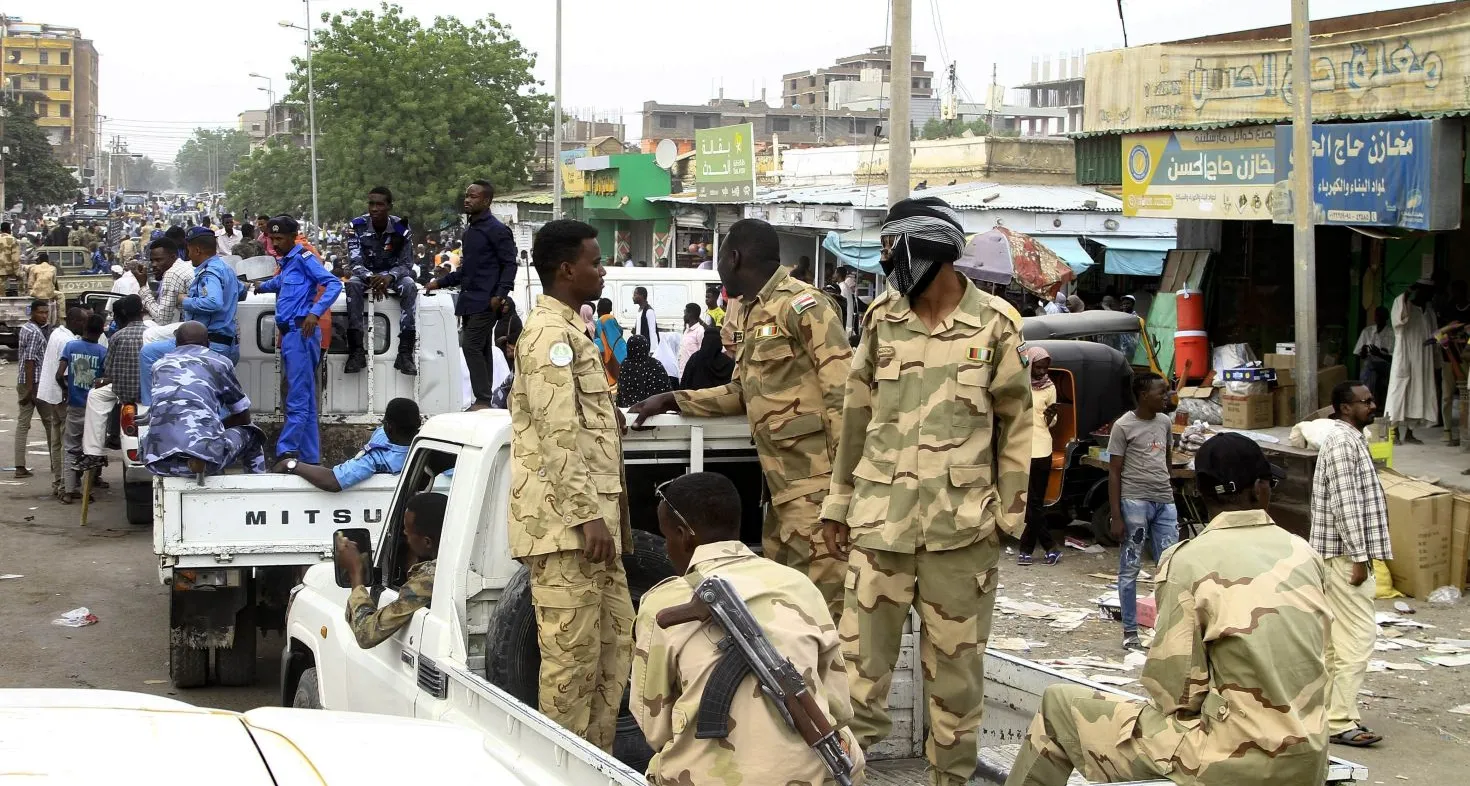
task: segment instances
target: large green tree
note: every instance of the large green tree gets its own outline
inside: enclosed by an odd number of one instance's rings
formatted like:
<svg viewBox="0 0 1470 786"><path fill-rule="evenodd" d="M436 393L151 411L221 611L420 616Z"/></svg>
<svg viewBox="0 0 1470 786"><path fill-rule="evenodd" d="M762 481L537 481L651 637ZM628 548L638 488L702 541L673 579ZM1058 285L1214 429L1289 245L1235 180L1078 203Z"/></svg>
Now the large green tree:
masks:
<svg viewBox="0 0 1470 786"><path fill-rule="evenodd" d="M212 129L198 128L179 150L175 159L178 185L183 189L194 192L220 187L244 157L250 153L249 137L246 133L237 129Z"/></svg>
<svg viewBox="0 0 1470 786"><path fill-rule="evenodd" d="M117 180L118 184L128 190L145 191L162 191L171 188L172 180L168 172L160 168L158 164L147 156L136 159L123 159L121 166L123 170Z"/></svg>
<svg viewBox="0 0 1470 786"><path fill-rule="evenodd" d="M466 184L475 179L489 180L501 191L525 180L539 129L548 125L550 100L531 75L535 57L492 15L470 22L441 16L426 26L394 4L382 3L377 10L350 10L330 16L315 32L313 55L321 219L340 220L364 212L366 191L383 184L395 191L395 211L420 226L438 225L447 211L456 211ZM305 103L307 82L305 58L296 58L290 99Z"/></svg>
<svg viewBox="0 0 1470 786"><path fill-rule="evenodd" d="M35 115L22 104L8 100L0 102L5 115L0 143L9 150L3 157L5 169L5 208L20 202L28 206L37 206L73 202L78 195L79 183L73 175L59 163L53 149L44 132L35 124Z"/></svg>
<svg viewBox="0 0 1470 786"><path fill-rule="evenodd" d="M257 149L244 159L227 181L225 187L228 205L238 216L263 214L274 215L285 213L309 216L310 204L309 158L308 151L282 140L277 140Z"/></svg>

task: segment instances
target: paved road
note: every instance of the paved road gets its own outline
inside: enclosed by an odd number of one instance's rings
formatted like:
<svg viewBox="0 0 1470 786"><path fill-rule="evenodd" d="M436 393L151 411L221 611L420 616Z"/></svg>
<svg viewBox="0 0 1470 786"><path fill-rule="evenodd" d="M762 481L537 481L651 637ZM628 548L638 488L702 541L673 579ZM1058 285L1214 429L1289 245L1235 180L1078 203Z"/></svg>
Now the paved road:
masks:
<svg viewBox="0 0 1470 786"><path fill-rule="evenodd" d="M159 582L150 529L129 527L123 513L120 467L115 463L104 472L113 489L98 492L87 528L80 527L80 505L63 506L50 497L50 474L38 420L32 425L29 466L37 475L25 481L14 481L10 465L16 424L15 365L7 362L0 375L0 485L0 575L21 574L23 578L0 581L0 687L99 688L136 691L176 697L194 704L240 710L277 703L280 636L272 635L261 640L257 686L178 691L167 684L168 590ZM68 610L85 605L101 620L96 625L75 629L52 625L50 621Z"/></svg>

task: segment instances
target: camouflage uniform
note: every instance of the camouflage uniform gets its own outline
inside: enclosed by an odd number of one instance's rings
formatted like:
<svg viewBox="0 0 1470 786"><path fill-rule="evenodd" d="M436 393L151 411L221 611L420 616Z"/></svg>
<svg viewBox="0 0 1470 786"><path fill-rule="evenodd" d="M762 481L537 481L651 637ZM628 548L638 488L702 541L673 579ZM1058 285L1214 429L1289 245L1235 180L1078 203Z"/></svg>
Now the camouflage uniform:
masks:
<svg viewBox="0 0 1470 786"><path fill-rule="evenodd" d="M740 299L732 298L727 301L725 317L720 326L721 344L727 354L734 354L736 347L735 334L741 308Z"/></svg>
<svg viewBox="0 0 1470 786"><path fill-rule="evenodd" d="M1166 551L1160 567L1158 631L1141 678L1150 700L1132 701L1077 686L1055 685L1047 689L1007 786L1062 786L1075 766L1091 782L1166 777L1178 784L1322 784L1327 766L1325 639L1332 620L1324 595L1324 562L1305 542L1274 525L1263 510L1221 513L1197 538Z"/></svg>
<svg viewBox="0 0 1470 786"><path fill-rule="evenodd" d="M235 462L242 462L250 473L265 472L263 452L264 435L256 425L224 427L220 412L235 414L248 411L250 402L235 376L233 366L227 358L203 346L187 345L175 348L153 366L149 417L150 427L140 444L140 454L149 471L156 475L186 477L195 474L187 467L190 459L203 460L207 474L217 474Z"/></svg>
<svg viewBox="0 0 1470 786"><path fill-rule="evenodd" d="M667 579L645 594L637 619L630 709L655 753L648 768L648 781L656 785L764 786L768 784L822 784L832 782L823 762L783 720L767 699L755 689L755 677L748 676L730 706L731 732L727 739L696 740L693 723L707 683L722 652L716 644L723 636L714 623L681 625L662 630L655 622L658 611L690 601L694 584L716 574L728 580L741 595L771 644L805 676L808 690L827 714L854 759L854 780L861 783L863 758L852 730L845 728L852 716L847 679L835 626L825 609L825 600L802 573L758 557L737 540L698 546L693 555L688 576Z"/></svg>
<svg viewBox="0 0 1470 786"><path fill-rule="evenodd" d="M56 268L50 262L34 264L28 268L27 275L29 294L32 298L53 301L57 299L56 280Z"/></svg>
<svg viewBox="0 0 1470 786"><path fill-rule="evenodd" d="M0 233L0 278L15 276L20 276L20 266L21 258L19 241L10 233ZM6 283L0 280L0 284Z"/></svg>
<svg viewBox="0 0 1470 786"><path fill-rule="evenodd" d="M1010 306L967 283L960 304L931 332L911 309L908 300L891 289L877 299L864 318L862 340L853 359L831 489L821 517L849 525L852 546L840 632L851 676L855 731L866 748L886 737L892 728L886 706L904 623L917 596L922 625L920 645L930 728L926 749L931 783L964 783L975 770L983 697L983 649L989 635L999 555L997 525L1013 536L1021 530L1028 479L1033 421L1029 374L1020 357L1020 317Z"/></svg>
<svg viewBox="0 0 1470 786"><path fill-rule="evenodd" d="M544 294L528 317L516 350L516 372L511 391L513 448L510 539L512 555L529 566L541 657L539 708L543 714L602 749L611 751L621 699L628 678L633 609L621 559L608 564L590 562L584 554L583 524L602 517L620 550L631 548L631 532L622 511L621 442L614 401L597 348L586 335L580 315L559 301Z"/></svg>
<svg viewBox="0 0 1470 786"><path fill-rule="evenodd" d="M844 562L827 550L820 526L820 505L828 490L843 403L843 383L851 353L840 319L827 298L814 288L790 276L788 269L780 266L756 296L725 320L732 327L737 360L732 382L722 387L674 393L682 414L700 416L747 414L770 496L761 538L766 557L806 573L823 593L834 620L841 616Z"/></svg>
<svg viewBox="0 0 1470 786"><path fill-rule="evenodd" d="M416 611L429 605L432 594L436 564L436 560L427 560L416 564L410 569L396 599L379 609L370 594L368 588L360 586L354 588L347 602L346 619L360 647L365 649L374 647L388 638L409 622Z"/></svg>

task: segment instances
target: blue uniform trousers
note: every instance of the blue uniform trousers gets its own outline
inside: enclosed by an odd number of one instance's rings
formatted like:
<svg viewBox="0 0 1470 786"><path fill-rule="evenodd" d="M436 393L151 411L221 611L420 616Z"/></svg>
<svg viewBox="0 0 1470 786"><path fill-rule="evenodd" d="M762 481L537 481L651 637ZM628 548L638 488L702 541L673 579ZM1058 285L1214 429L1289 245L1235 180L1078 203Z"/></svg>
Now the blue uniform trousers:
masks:
<svg viewBox="0 0 1470 786"><path fill-rule="evenodd" d="M303 336L299 325L277 322L280 334L283 387L283 423L277 442L277 457L292 452L302 462L320 464L320 449L316 374L321 355L320 328L314 330L310 336Z"/></svg>

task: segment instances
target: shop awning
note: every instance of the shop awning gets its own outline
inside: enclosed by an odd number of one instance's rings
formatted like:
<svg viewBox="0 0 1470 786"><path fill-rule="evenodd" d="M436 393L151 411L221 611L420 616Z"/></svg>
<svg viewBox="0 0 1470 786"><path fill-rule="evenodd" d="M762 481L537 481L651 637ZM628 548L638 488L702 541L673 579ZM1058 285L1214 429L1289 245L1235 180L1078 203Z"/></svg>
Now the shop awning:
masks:
<svg viewBox="0 0 1470 786"><path fill-rule="evenodd" d="M829 231L822 242L823 248L838 258L841 263L871 274L879 274L883 273L879 260L881 245L878 226L841 232Z"/></svg>
<svg viewBox="0 0 1470 786"><path fill-rule="evenodd" d="M1176 248L1176 238L1137 238L1115 237L1101 238L1091 237L1106 248L1104 272L1113 275L1157 276L1162 275L1164 262L1167 252Z"/></svg>
<svg viewBox="0 0 1470 786"><path fill-rule="evenodd" d="M1031 235L1034 239L1055 253L1079 276L1095 264L1094 260L1081 246L1076 237L1070 236L1051 236Z"/></svg>

